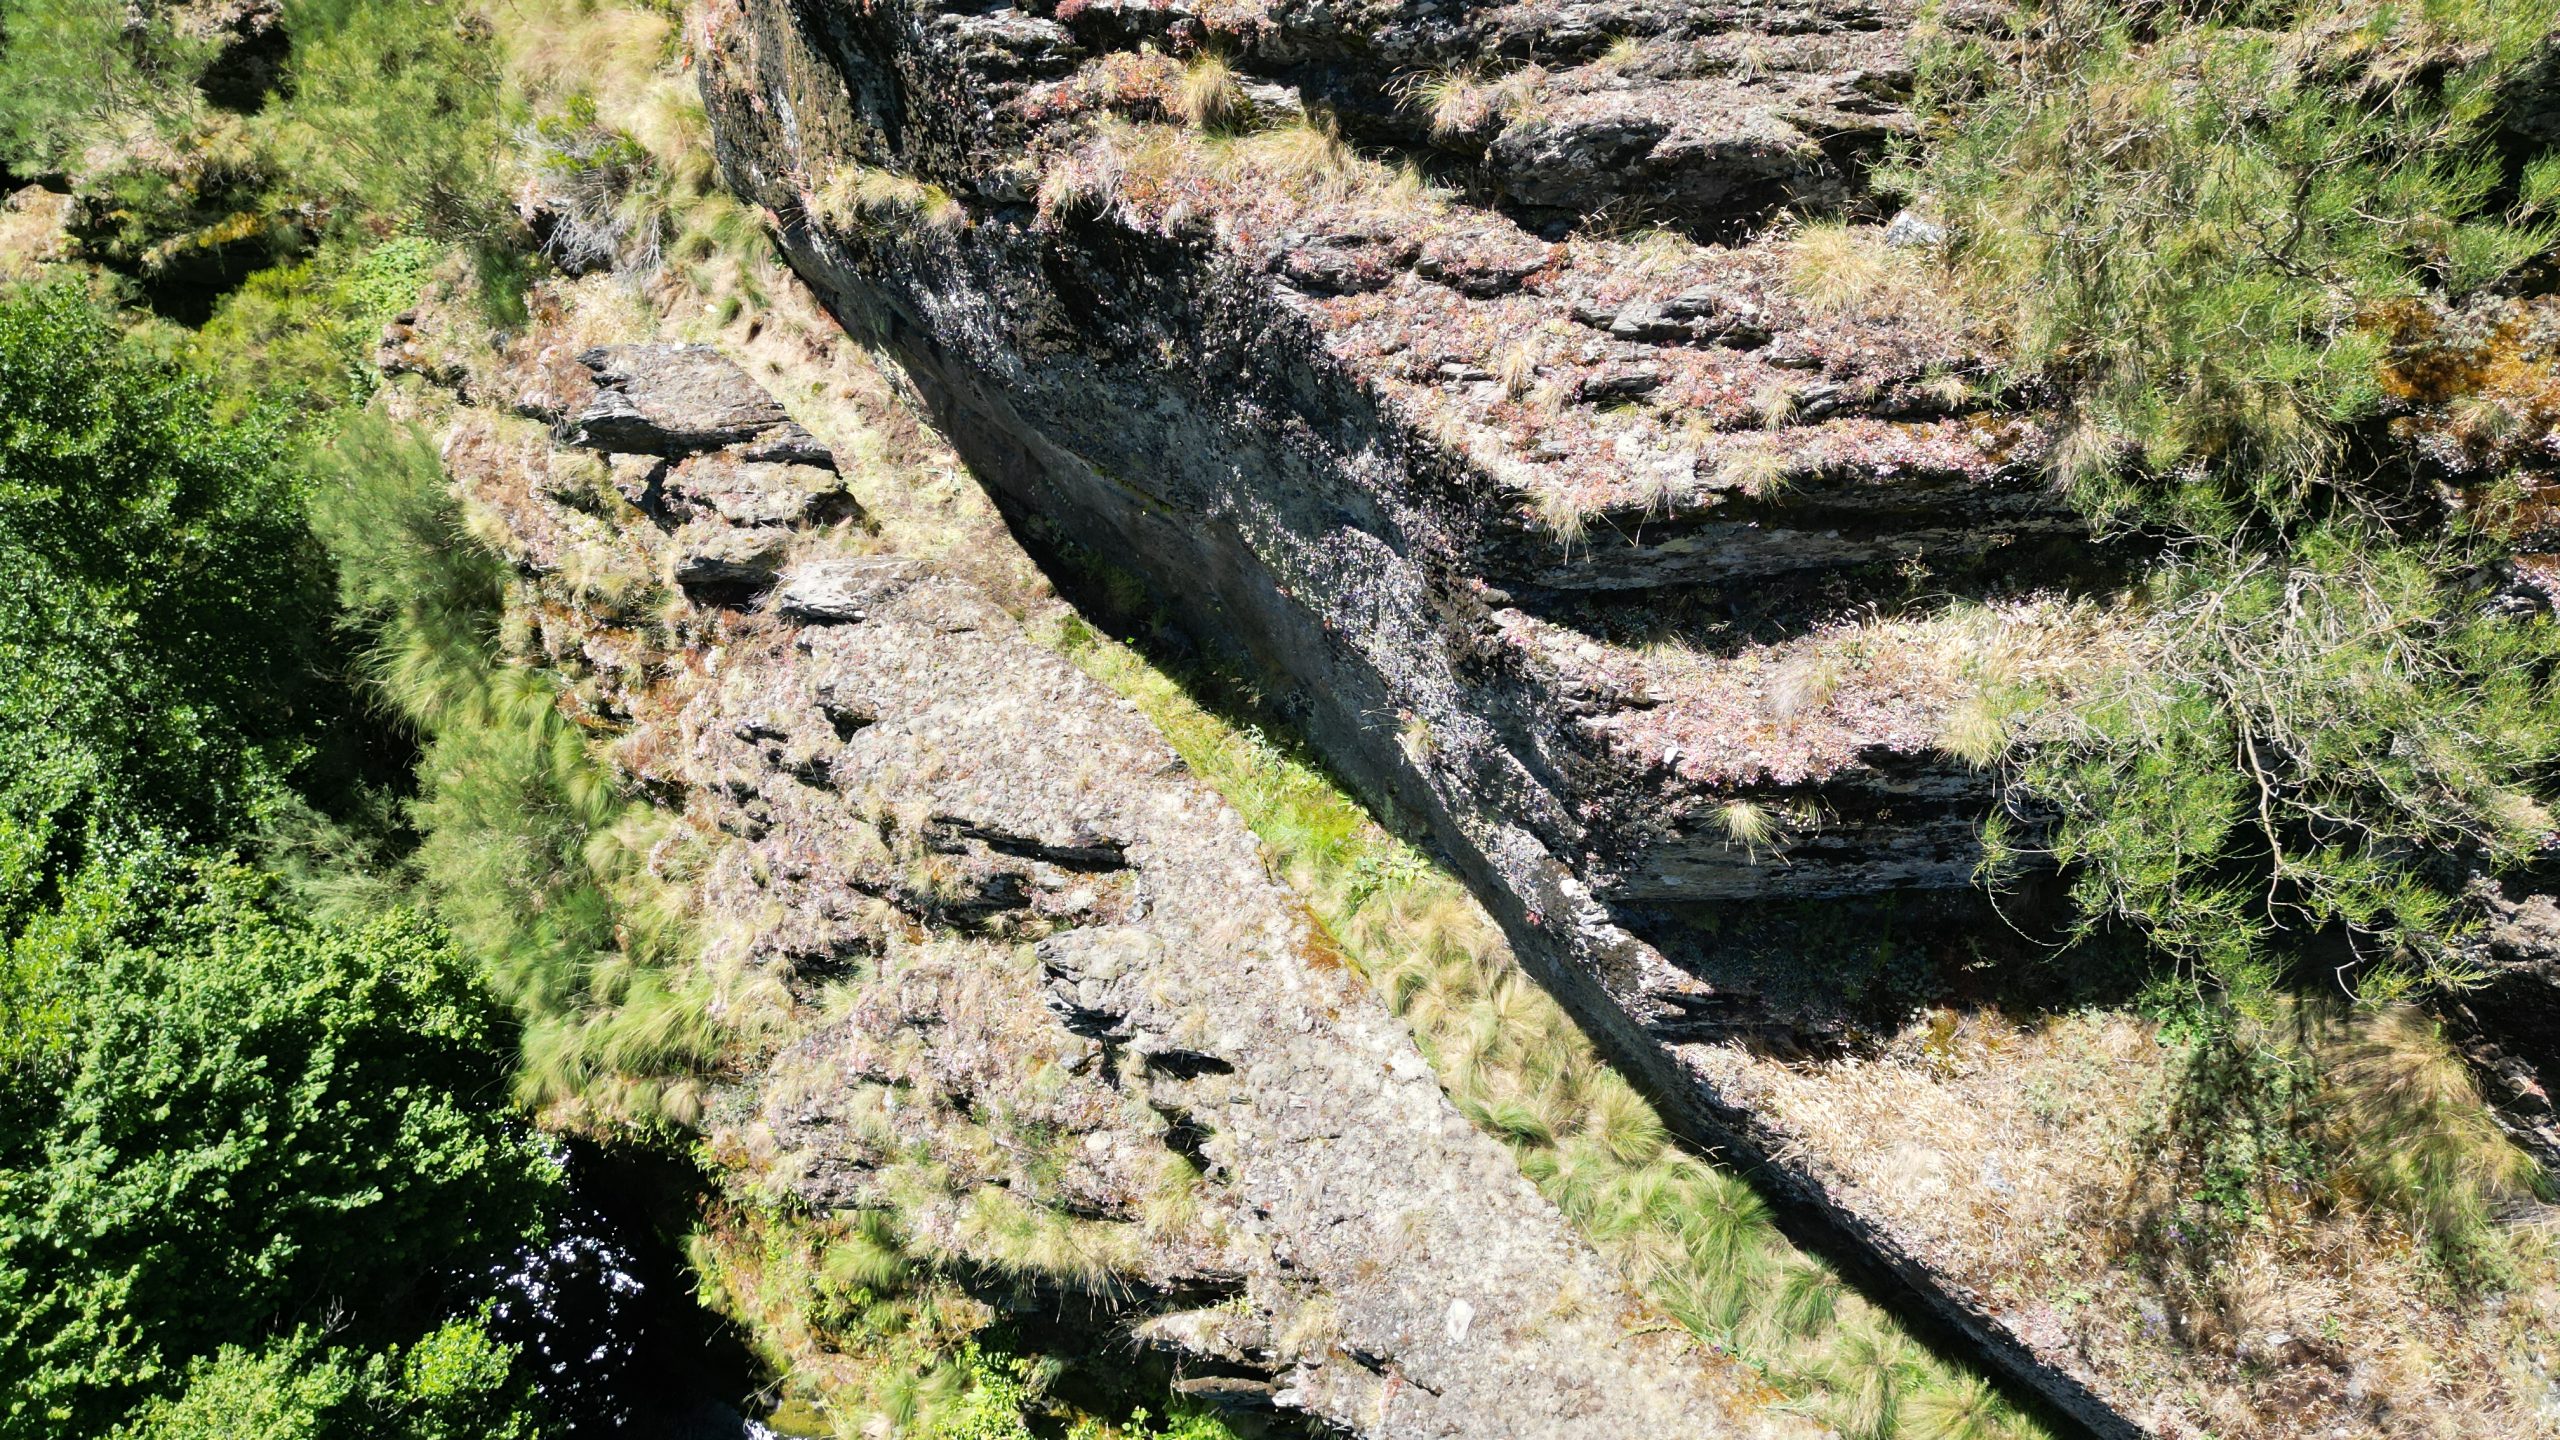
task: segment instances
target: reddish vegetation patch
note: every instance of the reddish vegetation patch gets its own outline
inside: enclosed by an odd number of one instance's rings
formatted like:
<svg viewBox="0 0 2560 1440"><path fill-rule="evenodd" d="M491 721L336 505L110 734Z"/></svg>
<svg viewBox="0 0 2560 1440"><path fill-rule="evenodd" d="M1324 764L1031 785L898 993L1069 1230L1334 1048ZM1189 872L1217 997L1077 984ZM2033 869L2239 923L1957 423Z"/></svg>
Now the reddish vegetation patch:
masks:
<svg viewBox="0 0 2560 1440"><path fill-rule="evenodd" d="M2521 582L2551 603L2560 604L2560 443L2560 296L2498 300L2460 309L2410 300L2384 308L2369 322L2392 346L2379 378L2393 411L2392 434L2456 483L2458 504L2515 547L2513 563Z"/></svg>

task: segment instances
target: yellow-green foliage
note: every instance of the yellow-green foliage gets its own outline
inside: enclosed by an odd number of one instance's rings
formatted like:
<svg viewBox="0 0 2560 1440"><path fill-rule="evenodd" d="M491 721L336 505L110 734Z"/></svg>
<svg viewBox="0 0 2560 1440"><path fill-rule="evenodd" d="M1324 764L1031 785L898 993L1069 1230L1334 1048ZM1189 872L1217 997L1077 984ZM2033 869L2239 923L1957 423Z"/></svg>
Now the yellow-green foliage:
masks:
<svg viewBox="0 0 2560 1440"><path fill-rule="evenodd" d="M1784 1240L1754 1190L1674 1144L1649 1102L1605 1063L1562 1009L1525 975L1490 921L1456 881L1383 829L1311 763L1257 729L1229 724L1136 654L1071 620L1058 637L1062 649L1090 674L1140 705L1194 772L1233 803L1356 966L1411 1026L1446 1091L1479 1126L1513 1147L1522 1170L1629 1279L1693 1334L1741 1354L1804 1408L1855 1439L2037 1435L2037 1429L1974 1379L1915 1346L1889 1319Z"/></svg>
<svg viewBox="0 0 2560 1440"><path fill-rule="evenodd" d="M313 498L314 522L340 568L342 601L373 630L370 670L376 685L427 741L408 818L421 835L413 864L445 921L527 1023L518 1089L527 1100L643 1123L690 1123L700 1100L687 1076L719 1055L727 1030L712 1018L708 981L682 960L688 941L677 890L647 863L666 823L648 805L625 794L562 706L557 682L503 656L497 635L502 577L496 560L467 537L435 452L423 438L377 421L358 420L326 452L329 472Z"/></svg>
<svg viewBox="0 0 2560 1440"><path fill-rule="evenodd" d="M447 258L445 246L421 238L404 236L383 240L334 237L308 259L254 273L220 303L213 317L195 337L195 346L220 372L233 403L272 397L296 407L307 417L366 400L382 378L372 362L385 324L414 304L434 271Z"/></svg>
<svg viewBox="0 0 2560 1440"><path fill-rule="evenodd" d="M2246 998L2277 982L2283 961L2322 934L2343 932L2357 942L2348 973L2371 999L2391 999L2413 984L2458 985L2466 972L2449 941L2470 923L2456 872L2415 858L2460 855L2491 868L2523 862L2553 827L2536 782L2560 747L2560 714L2549 679L2560 637L2548 620L2490 617L2445 578L2464 568L2455 549L2360 544L2353 533L2313 532L2287 563L2210 551L2162 566L2144 594L2152 645L2104 685L2022 724L2013 778L2034 801L2034 829L1995 822L1988 836L1995 866L2030 847L2067 866L2085 925L2130 920L2168 951Z"/></svg>
<svg viewBox="0 0 2560 1440"><path fill-rule="evenodd" d="M904 1236L888 1212L864 1211L822 1216L743 1201L717 1204L688 1247L707 1303L739 1320L782 1381L782 1403L773 1419L796 1433L973 1440L1022 1440L1063 1430L1074 1440L1235 1440L1234 1433L1206 1412L1178 1398L1161 1421L1128 1395L1154 1388L1139 1368L1114 1358L1107 1373L1083 1374L1081 1386L1062 1386L1074 1363L1019 1347L996 1309L980 1301Z"/></svg>
<svg viewBox="0 0 2560 1440"><path fill-rule="evenodd" d="M2548 1193L2548 1177L2498 1127L2463 1062L2427 1014L2409 1005L2350 1006L2333 999L2273 1002L2262 1019L2233 1019L2225 1011L2172 1017L2186 1057L2169 1105L2143 1140L2136 1190L2136 1222L2177 1286L2210 1295L2227 1287L2225 1238L2240 1229L2304 1229L2299 1216L2365 1212L2383 1244L2397 1229L2434 1257L2445 1276L2467 1289L2501 1289L2548 1263L2548 1246L2512 1225Z"/></svg>
<svg viewBox="0 0 2560 1440"><path fill-rule="evenodd" d="M2251 3L2183 11L2106 0L2047 0L2019 5L2020 43L1997 57L1978 43L1934 50L1924 64L1929 146L1904 182L1942 206L1969 309L2002 325L2018 369L2060 391L2074 426L2063 475L2075 499L2097 515L2154 517L2212 534L2356 496L2367 470L2338 471L2342 426L2377 414L2383 335L2369 322L2377 305L2434 291L2460 297L2497 281L2554 243L2549 216L2509 202L2512 163L2490 147L2503 86L2544 45L2555 18L2548 0L2442 0L2428 5Z"/></svg>
<svg viewBox="0 0 2560 1440"><path fill-rule="evenodd" d="M1977 765L2006 757L2019 824L1993 827L1995 859L2026 852L2064 867L2084 925L2125 922L2243 998L2261 995L2292 971L2345 973L2372 1000L2463 980L2452 939L2471 923L2466 878L2523 863L2553 830L2541 781L2560 742L2549 678L2560 651L2547 618L2489 618L2468 581L2502 561L2504 538L2467 531L2428 496L2432 463L2382 427L2391 315L2482 295L2560 245L2552 204L2560 163L2502 129L2515 81L2546 49L2560 11L2547 0L2436 0L2424 5L2268 1L2183 9L2104 0L2030 0L2011 46L1939 45L1924 63L1925 143L1900 181L1938 205L1950 231L1951 278L1973 312L2002 332L2014 371L2063 411L2052 464L2069 498L2099 522L2136 522L2212 542L2179 548L2125 611L2147 633L2139 663L2064 709L2023 719L2009 694L1951 718L1944 743Z"/></svg>
<svg viewBox="0 0 2560 1440"><path fill-rule="evenodd" d="M1240 127L1250 116L1250 106L1231 67L1223 54L1205 50L1188 63L1175 90L1174 108L1183 119L1202 130L1218 131Z"/></svg>
<svg viewBox="0 0 2560 1440"><path fill-rule="evenodd" d="M920 225L941 230L956 229L965 223L966 212L950 194L938 186L874 167L856 164L840 167L815 194L812 207L821 219L838 228L852 231Z"/></svg>
<svg viewBox="0 0 2560 1440"><path fill-rule="evenodd" d="M2447 1043L2433 1018L2403 1003L2348 1017L2320 1016L2311 1026L2310 1052L2318 1075L2318 1124L2340 1158L2342 1172L2367 1200L2396 1214L2459 1270L2493 1268L2506 1246L2501 1221L2540 1198L2549 1178L2497 1125L2462 1058Z"/></svg>

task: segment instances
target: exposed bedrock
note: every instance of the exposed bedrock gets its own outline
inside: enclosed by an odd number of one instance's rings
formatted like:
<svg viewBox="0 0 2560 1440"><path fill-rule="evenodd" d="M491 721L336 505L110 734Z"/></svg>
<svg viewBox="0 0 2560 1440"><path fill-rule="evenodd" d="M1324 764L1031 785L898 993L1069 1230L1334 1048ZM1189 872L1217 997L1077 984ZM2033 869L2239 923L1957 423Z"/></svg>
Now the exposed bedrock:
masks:
<svg viewBox="0 0 2560 1440"><path fill-rule="evenodd" d="M758 1063L730 1076L709 1109L705 1143L819 1213L886 1208L913 1247L966 1264L1023 1268L1022 1233L1106 1277L1093 1303L1137 1338L1185 1354L1193 1390L1229 1403L1304 1410L1349 1433L1383 1437L1812 1436L1746 1369L1697 1345L1647 1306L1438 1088L1412 1037L1324 942L1237 815L1193 776L1137 710L1040 645L984 591L934 565L886 549L838 482L832 456L732 362L704 346L550 344L517 340L505 407L554 422L550 434L486 408L465 409L444 449L480 533L495 536L520 577L516 617L584 720L617 735L609 755L669 819L654 856L683 850L712 957L798 996ZM701 554L762 556L754 568L692 575Z"/></svg>
<svg viewBox="0 0 2560 1440"><path fill-rule="evenodd" d="M792 262L854 331L885 339L934 404L950 438L1019 523L1144 579L1187 626L1248 660L1344 773L1425 823L1547 982L1697 1137L1746 1164L1982 1352L2100 1434L2137 1433L2091 1391L2067 1346L2033 1343L1919 1262L1892 1230L1841 1206L1683 1048L1744 1035L1822 1045L1854 1023L1818 951L1741 964L1686 923L1706 901L1832 901L1965 916L1986 785L1934 744L1984 652L2046 653L2061 628L2038 602L1993 588L1963 634L1942 619L1824 622L1843 600L1925 561L1970 573L2079 564L2082 541L2031 477L2045 437L2033 420L1994 417L1963 381L1988 370L1958 325L1920 296L1845 310L1812 307L1784 283L1785 242L1732 248L1544 240L1496 214L1354 179L1295 191L1112 102L1096 115L1075 100L1164 57L1127 50L1150 25L1193 23L1179 4L1098 35L1091 14L749 1L698 10L693 33L721 160L734 188L766 209ZM1352 66L1463 67L1491 9L1397 10L1357 45L1284 6L1251 17L1252 55ZM966 219L934 224L841 205L847 175L893 174L955 195ZM1614 10L1562 5L1549 19L1600 36L1629 33ZM1715 618L1698 644L1647 644L1664 614Z"/></svg>

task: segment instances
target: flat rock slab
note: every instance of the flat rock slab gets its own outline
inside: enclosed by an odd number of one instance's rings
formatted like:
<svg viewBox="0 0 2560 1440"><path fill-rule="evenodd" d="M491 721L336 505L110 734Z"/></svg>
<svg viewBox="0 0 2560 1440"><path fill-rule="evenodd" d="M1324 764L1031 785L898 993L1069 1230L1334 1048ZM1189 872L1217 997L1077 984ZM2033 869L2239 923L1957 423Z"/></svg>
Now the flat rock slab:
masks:
<svg viewBox="0 0 2560 1440"><path fill-rule="evenodd" d="M593 374L595 393L567 424L572 444L605 450L673 456L715 449L754 438L789 422L781 406L734 363L707 345L631 345L593 348L576 357Z"/></svg>

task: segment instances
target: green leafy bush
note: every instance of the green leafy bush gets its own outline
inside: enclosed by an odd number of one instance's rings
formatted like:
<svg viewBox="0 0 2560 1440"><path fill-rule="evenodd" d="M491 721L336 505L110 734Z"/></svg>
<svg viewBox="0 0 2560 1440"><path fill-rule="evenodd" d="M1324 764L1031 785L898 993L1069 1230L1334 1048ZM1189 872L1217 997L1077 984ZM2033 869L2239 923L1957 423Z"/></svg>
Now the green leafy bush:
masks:
<svg viewBox="0 0 2560 1440"><path fill-rule="evenodd" d="M333 763L350 710L324 556L303 520L308 487L272 412L226 405L188 368L144 353L85 295L51 289L0 298L0 877L0 1437L129 1433L445 1437L528 1434L532 1412L510 1356L467 1321L445 1321L444 1279L526 1234L556 1184L549 1163L502 1108L515 1034L443 930L413 910L376 904L345 925L311 919L280 882L203 856L289 820L331 828L304 792L353 774Z"/></svg>
<svg viewBox="0 0 2560 1440"><path fill-rule="evenodd" d="M0 920L44 894L55 880L153 829L219 842L315 770L314 758L344 703L323 673L328 606L324 563L301 519L301 487L273 418L217 419L209 389L185 369L141 356L121 341L110 316L79 294L60 288L0 300L0 587Z"/></svg>
<svg viewBox="0 0 2560 1440"><path fill-rule="evenodd" d="M166 1391L189 1359L287 1332L306 1317L342 1314L347 1337L380 1345L414 1333L443 1309L438 1277L506 1250L531 1232L555 1183L551 1165L523 1129L486 1105L508 1076L506 1034L466 960L423 915L397 910L358 927L315 925L281 904L275 881L238 867L153 855L88 871L10 941L12 985L42 994L70 1020L12 1064L0 1110L0 1297L0 1437L102 1432L133 1402Z"/></svg>
<svg viewBox="0 0 2560 1440"><path fill-rule="evenodd" d="M269 403L294 405L305 418L364 402L382 380L373 358L385 325L413 305L448 253L446 247L421 237L397 236L387 240L332 238L307 259L258 271L222 299L197 337L197 346L222 382L223 398L235 405Z"/></svg>
<svg viewBox="0 0 2560 1440"><path fill-rule="evenodd" d="M325 1345L309 1330L298 1330L255 1351L232 1344L189 1365L183 1389L140 1406L133 1420L115 1432L116 1440L530 1440L540 1432L536 1410L510 1347L492 1340L475 1320L456 1318L405 1349L364 1354Z"/></svg>

